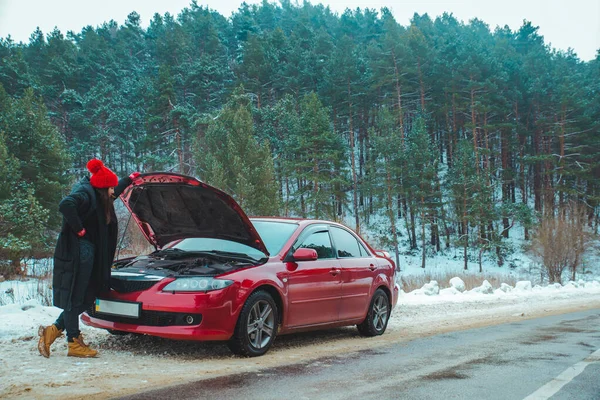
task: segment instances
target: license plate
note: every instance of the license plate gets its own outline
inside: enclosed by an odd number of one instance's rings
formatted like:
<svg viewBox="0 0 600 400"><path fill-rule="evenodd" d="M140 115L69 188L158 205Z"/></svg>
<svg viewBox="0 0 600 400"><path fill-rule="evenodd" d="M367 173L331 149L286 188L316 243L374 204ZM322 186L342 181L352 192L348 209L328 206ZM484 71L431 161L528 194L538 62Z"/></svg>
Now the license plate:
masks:
<svg viewBox="0 0 600 400"><path fill-rule="evenodd" d="M141 303L133 302L129 302L113 301L101 299L96 299L95 306L95 311L101 313L128 317L133 318L139 318L140 315Z"/></svg>

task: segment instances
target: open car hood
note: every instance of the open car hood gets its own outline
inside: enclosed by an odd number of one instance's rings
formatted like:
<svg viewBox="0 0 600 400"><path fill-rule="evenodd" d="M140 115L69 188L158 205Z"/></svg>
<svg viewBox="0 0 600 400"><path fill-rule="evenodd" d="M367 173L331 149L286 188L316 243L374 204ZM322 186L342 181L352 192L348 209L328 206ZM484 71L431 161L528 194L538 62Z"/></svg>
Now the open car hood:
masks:
<svg viewBox="0 0 600 400"><path fill-rule="evenodd" d="M142 174L134 179L131 185L124 190L120 197L130 212L148 241L158 249L173 241L186 238L214 238L235 241L262 251L265 255L269 255L265 245L247 216L233 198L220 190L191 177L170 173L157 172Z"/></svg>

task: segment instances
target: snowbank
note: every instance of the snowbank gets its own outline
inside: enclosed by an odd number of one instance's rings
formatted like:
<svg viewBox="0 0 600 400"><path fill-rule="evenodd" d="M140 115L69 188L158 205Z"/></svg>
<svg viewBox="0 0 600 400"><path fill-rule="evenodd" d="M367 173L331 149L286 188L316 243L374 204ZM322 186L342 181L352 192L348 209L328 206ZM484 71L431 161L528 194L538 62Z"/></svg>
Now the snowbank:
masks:
<svg viewBox="0 0 600 400"><path fill-rule="evenodd" d="M451 278L451 287L440 290L439 282L432 280L421 288L407 293L400 291L399 306L450 302L455 303L499 302L523 298L534 301L544 302L549 299L561 298L565 299L574 298L582 294L600 295L600 280L573 282L569 282L563 285L557 283L543 287L537 285L533 288L530 281L519 281L514 288L508 284L502 283L499 289L494 290L491 284L486 279L480 286L468 291L464 290L464 283L459 277ZM0 341L6 341L29 336L36 336L39 325L47 325L53 322L62 311L55 307L42 305L38 299L34 298L39 292L40 282L36 280L30 281L6 281L0 283L0 299L4 299L6 305L0 306ZM85 334L98 335L104 335L104 331L82 325ZM465 313L470 312L465 307ZM393 324L393 319L389 322Z"/></svg>

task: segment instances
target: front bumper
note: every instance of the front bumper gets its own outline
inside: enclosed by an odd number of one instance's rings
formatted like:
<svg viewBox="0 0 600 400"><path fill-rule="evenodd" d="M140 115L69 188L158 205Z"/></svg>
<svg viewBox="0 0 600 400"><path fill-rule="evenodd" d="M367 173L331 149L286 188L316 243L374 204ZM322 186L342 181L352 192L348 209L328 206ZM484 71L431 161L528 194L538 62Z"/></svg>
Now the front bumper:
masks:
<svg viewBox="0 0 600 400"><path fill-rule="evenodd" d="M98 328L157 336L171 339L186 340L208 341L229 340L233 334L237 320L237 311L235 295L236 291L232 287L208 292L183 293L163 292L162 289L168 282L158 284L147 290L129 293L120 293L113 290L103 299L114 301L133 302L141 303L141 311L139 319L134 318L98 313L93 309L88 310L80 316L84 324Z"/></svg>
<svg viewBox="0 0 600 400"><path fill-rule="evenodd" d="M103 319L92 317L86 312L80 317L84 324L98 328L134 333L151 335L165 338L181 340L212 341L218 341L227 340L231 338L233 332L221 329L213 329L202 327L202 323L194 326L154 326L124 323L122 322L114 322Z"/></svg>

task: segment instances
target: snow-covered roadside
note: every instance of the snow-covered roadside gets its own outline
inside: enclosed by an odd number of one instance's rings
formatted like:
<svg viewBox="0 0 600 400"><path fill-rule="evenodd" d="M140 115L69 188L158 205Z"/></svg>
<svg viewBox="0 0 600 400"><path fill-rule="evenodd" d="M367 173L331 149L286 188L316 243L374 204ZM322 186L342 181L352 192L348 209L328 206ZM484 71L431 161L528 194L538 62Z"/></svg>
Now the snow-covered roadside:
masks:
<svg viewBox="0 0 600 400"><path fill-rule="evenodd" d="M60 310L39 305L35 300L0 307L0 397L15 398L45 398L57 396L64 398L102 398L139 391L143 387L152 387L241 372L248 372L276 366L312 360L320 357L335 356L346 352L403 342L416 338L450 331L494 324L589 308L600 308L600 281L568 285L561 287L532 288L528 285L506 292L497 290L489 295L474 291L452 294L448 290L436 295L425 295L424 290L402 294L390 320L386 334L380 337L365 339L359 338L355 328L348 328L278 337L272 350L263 357L252 359L234 358L223 344L174 341L144 336L115 337L102 330L83 326L83 332L87 340L100 349L101 355L98 359L83 360L66 358L66 343L61 339L53 346L51 359L42 358L37 351L37 326L53 322Z"/></svg>
<svg viewBox="0 0 600 400"><path fill-rule="evenodd" d="M487 281L477 288L465 292L461 278L452 278L450 288L440 290L437 281L431 281L420 289L407 293L401 291L398 308L405 308L420 305L438 305L446 303L458 303L471 304L476 303L499 304L509 304L519 298L527 302L545 302L549 300L578 298L582 295L600 295L600 280L569 282L564 285L556 284L543 287L539 286L532 286L529 281L519 281L515 287L503 284L502 288L493 290ZM60 313L60 308L43 306L36 299L24 300L33 297L27 293L35 293L39 285L35 279L28 281L9 281L0 283L0 293L12 292L15 297L15 302L4 306L0 306L0 343L29 336L34 336L39 325L47 325L53 322ZM83 331L94 339L105 336L105 331L83 326ZM402 321L398 321L394 314L389 323L389 328L393 329L395 324L402 325ZM461 312L468 313L470 308L466 307Z"/></svg>

